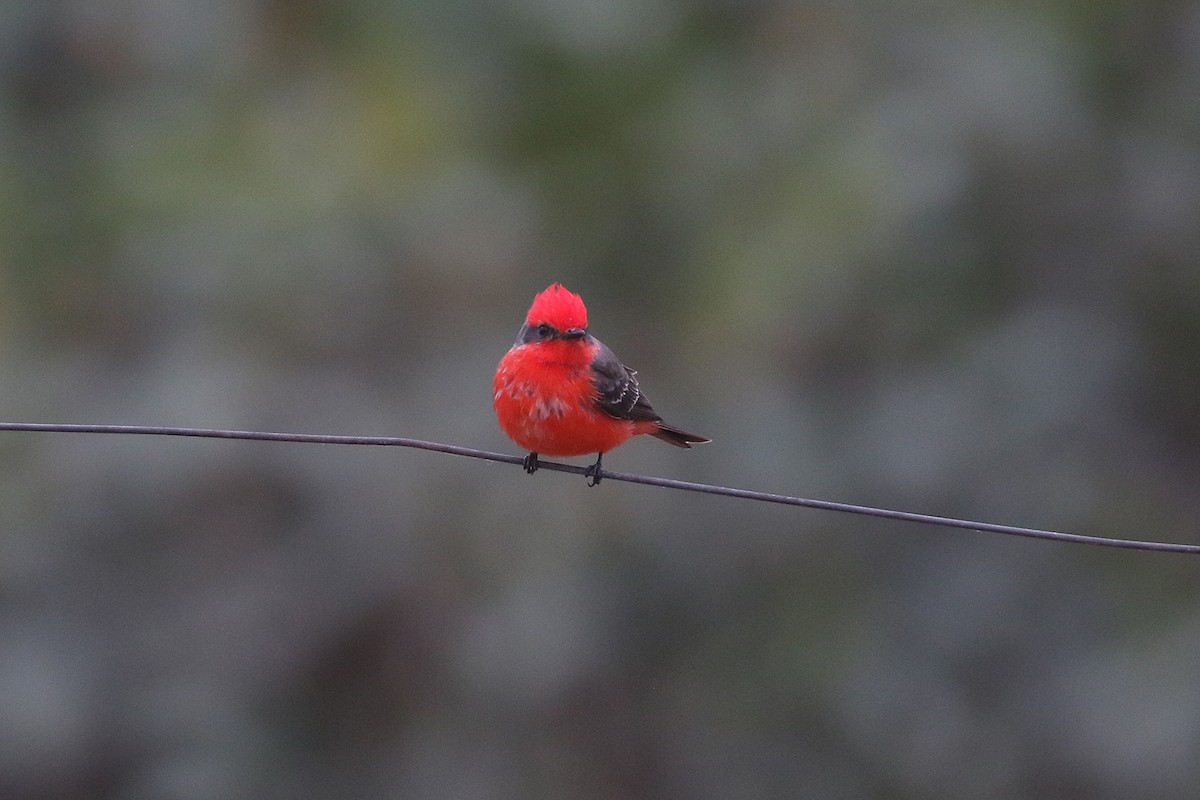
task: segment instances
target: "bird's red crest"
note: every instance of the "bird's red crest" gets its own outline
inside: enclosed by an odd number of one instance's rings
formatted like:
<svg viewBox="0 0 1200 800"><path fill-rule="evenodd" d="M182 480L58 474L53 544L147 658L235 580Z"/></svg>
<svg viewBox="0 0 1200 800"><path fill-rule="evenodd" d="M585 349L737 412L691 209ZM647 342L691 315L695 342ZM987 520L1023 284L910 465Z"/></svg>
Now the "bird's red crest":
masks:
<svg viewBox="0 0 1200 800"><path fill-rule="evenodd" d="M587 328L587 310L580 296L571 292L556 282L536 296L526 317L526 323L534 326L545 322L561 332L574 328Z"/></svg>

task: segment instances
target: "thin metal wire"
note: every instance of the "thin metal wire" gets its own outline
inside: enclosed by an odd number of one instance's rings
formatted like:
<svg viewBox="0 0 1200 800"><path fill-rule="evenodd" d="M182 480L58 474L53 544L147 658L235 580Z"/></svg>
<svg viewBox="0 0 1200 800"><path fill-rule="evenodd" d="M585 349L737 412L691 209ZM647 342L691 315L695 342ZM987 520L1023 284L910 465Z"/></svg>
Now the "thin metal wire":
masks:
<svg viewBox="0 0 1200 800"><path fill-rule="evenodd" d="M990 523L784 495L658 477L616 472L605 469L602 473L604 479L815 509L927 524L937 526L1080 544L1148 551L1200 554L1200 545L1110 538ZM523 464L523 457L410 438L268 432L156 426L0 422L0 431L148 435L342 445L394 446L419 449L502 463ZM584 475L585 467L538 460L539 469Z"/></svg>

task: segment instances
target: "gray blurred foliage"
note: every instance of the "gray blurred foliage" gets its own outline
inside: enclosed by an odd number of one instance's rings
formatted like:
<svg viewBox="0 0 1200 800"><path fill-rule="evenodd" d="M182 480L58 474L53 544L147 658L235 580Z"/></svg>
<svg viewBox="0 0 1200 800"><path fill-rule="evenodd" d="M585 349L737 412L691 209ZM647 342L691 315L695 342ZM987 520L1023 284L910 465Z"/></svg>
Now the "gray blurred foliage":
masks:
<svg viewBox="0 0 1200 800"><path fill-rule="evenodd" d="M1200 6L1190 2L846 3L511 0L495 3L342 0L9 0L0 18L0 419L140 423L411 436L512 451L492 420L489 379L534 292L559 279L589 299L594 331L638 368L659 410L715 442L689 453L635 441L608 458L613 468L1002 522L1135 538L1200 542ZM477 798L1188 798L1200 783L1200 563L1193 558L1053 545L611 485L413 451L114 437L3 434L0 449L0 798Z"/></svg>

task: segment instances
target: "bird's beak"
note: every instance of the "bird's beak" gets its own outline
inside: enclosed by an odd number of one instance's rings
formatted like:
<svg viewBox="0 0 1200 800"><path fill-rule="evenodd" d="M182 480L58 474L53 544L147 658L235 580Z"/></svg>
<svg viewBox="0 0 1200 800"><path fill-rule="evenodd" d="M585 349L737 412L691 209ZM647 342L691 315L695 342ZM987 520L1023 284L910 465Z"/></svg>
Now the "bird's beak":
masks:
<svg viewBox="0 0 1200 800"><path fill-rule="evenodd" d="M580 328L570 328L562 333L562 338L567 339L581 339L587 335L586 329Z"/></svg>

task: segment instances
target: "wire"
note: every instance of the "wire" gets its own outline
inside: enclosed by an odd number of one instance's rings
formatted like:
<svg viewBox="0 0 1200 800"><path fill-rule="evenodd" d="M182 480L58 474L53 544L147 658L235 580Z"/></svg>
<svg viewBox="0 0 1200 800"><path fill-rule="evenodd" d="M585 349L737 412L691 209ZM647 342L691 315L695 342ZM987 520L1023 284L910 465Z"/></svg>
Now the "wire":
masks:
<svg viewBox="0 0 1200 800"><path fill-rule="evenodd" d="M953 528L1080 544L1148 551L1200 554L1200 545L1119 539L989 523L762 492L658 477L623 473L605 469L602 473L604 479L766 502ZM523 464L523 457L410 438L270 432L154 426L0 422L0 431L145 435L342 445L360 445L406 447L510 464ZM538 468L584 475L584 467L539 460Z"/></svg>

